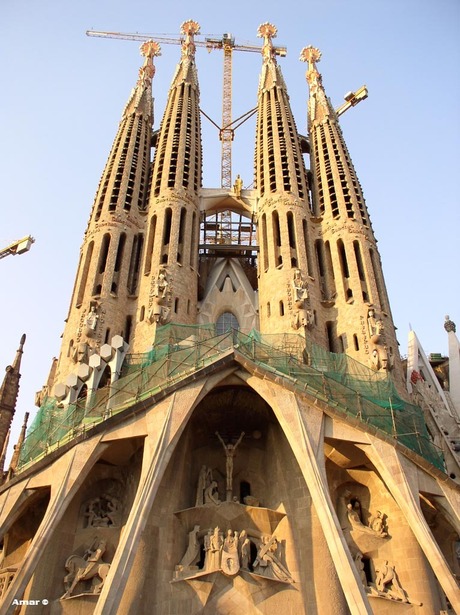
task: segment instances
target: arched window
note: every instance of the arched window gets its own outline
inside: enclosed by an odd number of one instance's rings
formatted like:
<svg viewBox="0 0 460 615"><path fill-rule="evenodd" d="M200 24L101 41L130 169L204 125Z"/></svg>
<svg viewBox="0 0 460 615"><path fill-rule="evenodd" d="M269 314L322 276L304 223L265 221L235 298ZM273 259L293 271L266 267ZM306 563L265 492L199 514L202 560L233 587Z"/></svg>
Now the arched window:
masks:
<svg viewBox="0 0 460 615"><path fill-rule="evenodd" d="M216 324L216 331L218 335L224 334L233 329L239 330L239 324L237 319L233 313L229 312L224 312L218 317Z"/></svg>

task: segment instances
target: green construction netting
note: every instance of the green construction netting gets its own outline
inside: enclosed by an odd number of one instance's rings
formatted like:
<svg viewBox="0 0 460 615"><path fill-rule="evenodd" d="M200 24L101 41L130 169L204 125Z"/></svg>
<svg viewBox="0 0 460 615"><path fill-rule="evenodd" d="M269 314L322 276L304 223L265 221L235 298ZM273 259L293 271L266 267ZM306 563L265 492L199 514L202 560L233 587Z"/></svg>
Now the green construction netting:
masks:
<svg viewBox="0 0 460 615"><path fill-rule="evenodd" d="M235 330L217 336L214 325L201 326L170 324L157 329L155 342L149 352L142 354L131 354L126 357L120 378L110 386L94 391L89 391L75 403L63 407L55 399L47 398L42 405L29 430L21 451L20 468L76 437L114 414L122 411L136 402L145 399L178 382L213 362L227 351L234 348L246 358L270 371L286 376L294 387L333 405L339 410L385 432L444 471L444 462L442 454L429 437L421 409L405 401L399 396L391 376L385 372L376 372L344 354L331 353L296 334L261 334L253 329L248 336Z"/></svg>

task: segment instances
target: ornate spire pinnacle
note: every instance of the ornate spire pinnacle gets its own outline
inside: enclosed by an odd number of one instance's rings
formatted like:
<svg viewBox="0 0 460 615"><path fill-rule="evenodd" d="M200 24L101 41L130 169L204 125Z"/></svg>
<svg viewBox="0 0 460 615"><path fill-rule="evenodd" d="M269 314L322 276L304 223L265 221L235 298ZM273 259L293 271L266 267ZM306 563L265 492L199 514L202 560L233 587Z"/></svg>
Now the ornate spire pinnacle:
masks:
<svg viewBox="0 0 460 615"><path fill-rule="evenodd" d="M161 55L161 49L159 43L152 40L149 40L142 44L140 48L141 55L145 57L144 65L139 70L139 76L137 85L145 87L150 86L155 72L155 67L153 63L153 57Z"/></svg>
<svg viewBox="0 0 460 615"><path fill-rule="evenodd" d="M26 435L28 421L30 413L26 412L24 418L23 424L21 430L17 443L14 447L14 451L11 459L9 468L8 473L8 479L11 479L16 472L20 456L21 451Z"/></svg>
<svg viewBox="0 0 460 615"><path fill-rule="evenodd" d="M14 360L12 364L6 368L6 373L3 382L0 386L0 452L2 451L14 416L17 398L19 391L20 369L24 343L26 338L25 333L21 337L19 346Z"/></svg>
<svg viewBox="0 0 460 615"><path fill-rule="evenodd" d="M200 26L197 21L192 20L188 20L181 25L181 33L185 35L186 39L182 45L182 53L181 60L193 60L195 56L196 47L193 38L195 34L199 34L200 30Z"/></svg>
<svg viewBox="0 0 460 615"><path fill-rule="evenodd" d="M446 332L450 333L451 332L456 332L456 327L455 323L451 320L449 315L446 315L445 318L444 329L445 327Z"/></svg>
<svg viewBox="0 0 460 615"><path fill-rule="evenodd" d="M272 42L272 38L275 38L277 34L277 28L272 24L265 22L259 26L257 33L258 37L264 38L264 43L262 47L262 54L264 63L271 62L269 61L276 63L275 53L275 49Z"/></svg>
<svg viewBox="0 0 460 615"><path fill-rule="evenodd" d="M320 61L322 55L320 50L312 46L302 48L300 56L300 60L304 62L308 62L308 68L306 73L306 77L310 87L321 84L321 76L316 67L316 62Z"/></svg>

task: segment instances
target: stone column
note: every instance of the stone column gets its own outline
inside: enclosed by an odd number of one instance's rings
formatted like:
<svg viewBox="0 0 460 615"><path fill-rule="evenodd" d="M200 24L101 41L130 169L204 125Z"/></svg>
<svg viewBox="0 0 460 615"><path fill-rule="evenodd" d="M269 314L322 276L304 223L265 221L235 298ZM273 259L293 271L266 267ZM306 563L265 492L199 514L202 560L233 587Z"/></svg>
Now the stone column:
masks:
<svg viewBox="0 0 460 615"><path fill-rule="evenodd" d="M51 498L45 515L31 543L22 563L9 588L3 598L3 603L0 609L0 615L13 615L16 607L13 603L14 598L21 599L28 584L55 529L65 513L69 504L80 486L87 476L105 446L101 447L99 438L94 438L72 449L49 468L51 487ZM56 483L52 480L57 477Z"/></svg>
<svg viewBox="0 0 460 615"><path fill-rule="evenodd" d="M418 468L412 464L398 451L391 445L385 442L369 436L371 446L362 447L384 480L390 492L402 511L442 588L452 605L453 610L460 613L460 594L458 590L458 585L425 519L419 503L419 491L417 481Z"/></svg>
<svg viewBox="0 0 460 615"><path fill-rule="evenodd" d="M361 615L373 612L345 540L329 492L324 461L323 412L310 406L302 407L294 394L272 383L262 382L255 378L249 378L249 382L271 406L292 448L308 488L343 590L351 615Z"/></svg>

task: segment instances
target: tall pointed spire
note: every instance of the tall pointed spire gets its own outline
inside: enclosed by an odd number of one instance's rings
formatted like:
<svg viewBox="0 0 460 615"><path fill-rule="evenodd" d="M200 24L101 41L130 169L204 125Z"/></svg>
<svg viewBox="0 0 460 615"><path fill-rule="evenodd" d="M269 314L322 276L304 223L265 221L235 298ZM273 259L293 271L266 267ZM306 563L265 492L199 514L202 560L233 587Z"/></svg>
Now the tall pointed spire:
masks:
<svg viewBox="0 0 460 615"><path fill-rule="evenodd" d="M153 115L152 80L155 73L154 57L160 55L160 45L154 41L147 41L139 48L144 60L136 83L123 110L120 124L99 185L81 250L80 263L63 338L62 347L56 372L56 382L63 383L77 368L78 363L87 363L90 355L118 334L128 343L136 310L136 297L144 235L143 234L150 165Z"/></svg>
<svg viewBox="0 0 460 615"><path fill-rule="evenodd" d="M19 346L16 353L15 358L12 364L6 368L6 373L0 388L0 451L3 451L14 416L19 389L19 381L21 376L20 371L23 349L27 335L23 334L21 337Z"/></svg>
<svg viewBox="0 0 460 615"><path fill-rule="evenodd" d="M308 106L308 123L310 140L313 181L313 209L319 231L315 240L315 250L319 276L321 295L320 327L325 328L327 345L332 352L344 352L378 371L390 370L397 364L398 381L403 392L402 375L398 347L377 246L360 184L345 143L335 110L326 95L321 76L316 65L321 57L321 52L310 45L302 50L300 59L308 64L306 76L310 91Z"/></svg>
<svg viewBox="0 0 460 615"><path fill-rule="evenodd" d="M8 472L8 481L13 476L17 469L18 464L20 456L22 446L24 442L26 435L28 421L29 417L29 413L27 411L24 416L24 420L17 443L14 447L14 451L11 460Z"/></svg>
<svg viewBox="0 0 460 615"><path fill-rule="evenodd" d="M181 31L185 38L182 45L180 61L176 69L170 88L168 98L157 141L152 174L148 212L147 238L138 303L138 319L133 346L133 352L142 352L153 343L156 325L171 322L196 323L198 238L199 218L199 191L201 187L202 161L201 128L199 102L199 89L195 58L194 35L199 33L199 24L191 19L182 24Z"/></svg>
<svg viewBox="0 0 460 615"><path fill-rule="evenodd" d="M303 159L300 140L290 106L288 93L280 68L277 64L272 40L276 35L276 27L265 22L258 28L258 35L264 39L262 50L263 65L259 81L255 163L255 174L258 197L258 219L260 252L259 265L259 310L261 331L267 333L297 331L303 334L313 326L313 314L310 308L310 298L318 295L319 291L315 286L310 240L310 208L308 178Z"/></svg>

